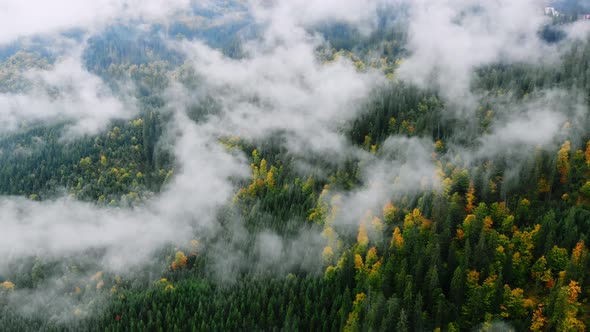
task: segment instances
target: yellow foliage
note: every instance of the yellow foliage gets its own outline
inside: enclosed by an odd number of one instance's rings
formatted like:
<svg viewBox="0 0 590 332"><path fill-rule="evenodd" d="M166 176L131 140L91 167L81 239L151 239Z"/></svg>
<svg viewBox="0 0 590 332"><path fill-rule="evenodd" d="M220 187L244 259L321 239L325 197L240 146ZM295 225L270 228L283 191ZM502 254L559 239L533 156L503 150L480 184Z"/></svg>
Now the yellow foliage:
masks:
<svg viewBox="0 0 590 332"><path fill-rule="evenodd" d="M461 229L457 229L456 234L457 232L456 239L461 240L465 239L464 238L464 231Z"/></svg>
<svg viewBox="0 0 590 332"><path fill-rule="evenodd" d="M338 260L337 264L337 268L342 269L344 266L346 262L346 256L344 255L343 254L339 260Z"/></svg>
<svg viewBox="0 0 590 332"><path fill-rule="evenodd" d="M366 296L364 293L360 293L356 295L356 299L353 303L353 308L351 312L349 313L347 322L343 330L346 332L350 331L354 331L358 329L358 326L356 326L358 322L360 312L362 308L362 305Z"/></svg>
<svg viewBox="0 0 590 332"><path fill-rule="evenodd" d="M584 242L585 241L579 241L576 245L572 252L572 259L574 263L575 264L579 264L580 258L585 249Z"/></svg>
<svg viewBox="0 0 590 332"><path fill-rule="evenodd" d="M488 183L488 186L491 193L496 193L497 189L497 185L494 181L490 179Z"/></svg>
<svg viewBox="0 0 590 332"><path fill-rule="evenodd" d="M551 187L549 183L545 178L546 177L541 177L539 180L537 187L537 191L539 194L551 192Z"/></svg>
<svg viewBox="0 0 590 332"><path fill-rule="evenodd" d="M334 256L334 254L333 250L330 246L326 246L323 250L322 254L322 258L324 262L328 263L332 261Z"/></svg>
<svg viewBox="0 0 590 332"><path fill-rule="evenodd" d="M323 231L322 234L322 235L328 242L329 243L333 243L336 237L336 235L334 231L331 226L326 226Z"/></svg>
<svg viewBox="0 0 590 332"><path fill-rule="evenodd" d="M493 222L492 218L489 216L488 216L484 218L484 228L486 231L490 231L492 230Z"/></svg>
<svg viewBox="0 0 590 332"><path fill-rule="evenodd" d="M136 127L139 127L143 125L143 119L139 118L137 119L133 121L132 120L132 125Z"/></svg>
<svg viewBox="0 0 590 332"><path fill-rule="evenodd" d="M383 214L384 218L387 223L390 223L394 221L398 210L392 203L390 200L383 208Z"/></svg>
<svg viewBox="0 0 590 332"><path fill-rule="evenodd" d="M474 222L475 222L476 218L477 217L473 214L468 214L464 220L463 225L464 229L465 228L467 227Z"/></svg>
<svg viewBox="0 0 590 332"><path fill-rule="evenodd" d="M273 188L275 187L275 183L274 174L275 169L274 166L273 166L266 176L266 183L268 187Z"/></svg>
<svg viewBox="0 0 590 332"><path fill-rule="evenodd" d="M571 148L571 144L568 139L562 146L558 153L557 163L557 167L559 172L561 176L560 181L563 184L565 184L567 180L567 174L568 176L570 166L569 161L569 155Z"/></svg>
<svg viewBox="0 0 590 332"><path fill-rule="evenodd" d="M374 230L378 232L383 232L384 227L382 221L378 217L374 217L372 220L371 224Z"/></svg>
<svg viewBox="0 0 590 332"><path fill-rule="evenodd" d="M355 267L357 270L362 268L364 264L363 265L363 261L362 257L359 254L355 254L354 259L354 263Z"/></svg>
<svg viewBox="0 0 590 332"><path fill-rule="evenodd" d="M314 185L315 181L314 181L313 177L309 176L303 184L302 188L304 192L309 193L311 193L313 190Z"/></svg>
<svg viewBox="0 0 590 332"><path fill-rule="evenodd" d="M435 143L435 149L437 152L441 152L444 148L444 144L441 140L437 140Z"/></svg>
<svg viewBox="0 0 590 332"><path fill-rule="evenodd" d="M326 268L324 276L325 278L329 279L333 277L336 271L336 268L333 266L331 265Z"/></svg>
<svg viewBox="0 0 590 332"><path fill-rule="evenodd" d="M396 120L395 117L391 117L389 120L389 124L390 130L393 130L393 128L396 124ZM589 142L590 144L590 141Z"/></svg>
<svg viewBox="0 0 590 332"><path fill-rule="evenodd" d="M393 248L397 248L401 249L403 247L404 243L404 239L401 233L401 231L399 227L395 227L392 238L390 247L391 246Z"/></svg>
<svg viewBox="0 0 590 332"><path fill-rule="evenodd" d="M414 220L417 220L422 217L421 211L417 208L415 208L412 212L412 216Z"/></svg>
<svg viewBox="0 0 590 332"><path fill-rule="evenodd" d="M79 163L82 168L86 169L90 167L92 165L92 161L90 157L84 157L86 158L82 158Z"/></svg>
<svg viewBox="0 0 590 332"><path fill-rule="evenodd" d="M469 270L467 273L467 278L466 283L469 288L475 288L478 284L480 274L478 271L474 270Z"/></svg>
<svg viewBox="0 0 590 332"><path fill-rule="evenodd" d="M97 290L102 289L104 285L104 281L101 280L97 283L96 288Z"/></svg>
<svg viewBox="0 0 590 332"><path fill-rule="evenodd" d="M379 259L378 261L374 263L372 267L370 272L370 276L375 276L377 275L382 264L382 259Z"/></svg>
<svg viewBox="0 0 590 332"><path fill-rule="evenodd" d="M438 167L434 173L434 178L440 181L441 181L445 178L446 174L445 173L442 169L439 168ZM437 166L442 167L439 162L438 164L440 164Z"/></svg>
<svg viewBox="0 0 590 332"><path fill-rule="evenodd" d="M92 281L100 279L103 277L103 273L104 272L100 271L98 272L91 277L91 279Z"/></svg>
<svg viewBox="0 0 590 332"><path fill-rule="evenodd" d="M364 138L363 145L364 147L369 148L371 144L372 140L371 136L367 135Z"/></svg>
<svg viewBox="0 0 590 332"><path fill-rule="evenodd" d="M539 304L538 308L533 313L533 314L531 322L530 330L534 332L539 332L544 331L544 328L548 320L543 314L543 304Z"/></svg>
<svg viewBox="0 0 590 332"><path fill-rule="evenodd" d="M578 297L581 292L581 288L578 282L572 279L567 287L568 299L571 304L575 304L577 301Z"/></svg>
<svg viewBox="0 0 590 332"><path fill-rule="evenodd" d="M403 225L406 230L406 228L408 229L414 226L419 225L424 226L427 222L427 220L422 216L421 211L417 208L416 208L410 213L406 214L406 215L404 219L404 225Z"/></svg>
<svg viewBox="0 0 590 332"><path fill-rule="evenodd" d="M258 166L255 165L257 164L252 163L250 166L254 178L258 178L259 174L259 170Z"/></svg>
<svg viewBox="0 0 590 332"><path fill-rule="evenodd" d="M375 247L373 247L368 250L368 251L365 258L365 263L368 267L369 266L375 263L378 259L377 248Z"/></svg>
<svg viewBox="0 0 590 332"><path fill-rule="evenodd" d="M519 265L521 263L522 259L521 254L520 252L517 252L513 254L512 259L514 265Z"/></svg>
<svg viewBox="0 0 590 332"><path fill-rule="evenodd" d="M267 172L267 161L264 159L262 159L260 163L259 172L259 176L264 177L266 176Z"/></svg>
<svg viewBox="0 0 590 332"><path fill-rule="evenodd" d="M187 262L187 258L183 251L177 251L175 257L175 259L171 266L172 269L175 270L182 267L186 266Z"/></svg>
<svg viewBox="0 0 590 332"><path fill-rule="evenodd" d="M564 321L562 325L560 330L565 331L579 332L586 331L586 327L585 324L574 316L567 316Z"/></svg>
<svg viewBox="0 0 590 332"><path fill-rule="evenodd" d="M367 233L366 228L364 225L364 223L361 223L359 227L357 238L357 243L362 246L366 246L368 244L369 240Z"/></svg>
<svg viewBox="0 0 590 332"><path fill-rule="evenodd" d="M356 296L355 300L353 304L353 306L357 306L361 305L364 300L366 296L364 293L358 293Z"/></svg>
<svg viewBox="0 0 590 332"><path fill-rule="evenodd" d="M363 62L359 60L359 61L354 62L354 64L356 68L358 71L362 71L364 70L366 66Z"/></svg>
<svg viewBox="0 0 590 332"><path fill-rule="evenodd" d="M252 155L254 163L255 164L259 163L260 158L259 157L258 151L255 148L252 152Z"/></svg>
<svg viewBox="0 0 590 332"><path fill-rule="evenodd" d="M15 288L15 284L10 281L7 280L0 284L1 287L5 289L9 289L10 290Z"/></svg>

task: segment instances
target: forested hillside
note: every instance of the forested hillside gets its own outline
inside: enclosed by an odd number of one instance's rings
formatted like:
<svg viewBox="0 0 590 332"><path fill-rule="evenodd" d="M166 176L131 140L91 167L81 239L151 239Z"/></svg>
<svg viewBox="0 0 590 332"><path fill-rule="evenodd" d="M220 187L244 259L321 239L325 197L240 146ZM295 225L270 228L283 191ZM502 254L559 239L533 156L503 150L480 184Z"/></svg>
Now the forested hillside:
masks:
<svg viewBox="0 0 590 332"><path fill-rule="evenodd" d="M165 1L149 0L138 15L126 5L96 12L79 26L50 25L32 34L26 28L0 38L0 331L587 331L590 325L590 23L577 18L585 2L559 1L554 5L573 11L566 17L546 17L537 1L479 1L473 6L459 0L433 5L418 1L344 1L335 9L336 2L236 1L175 2L165 11Z"/></svg>

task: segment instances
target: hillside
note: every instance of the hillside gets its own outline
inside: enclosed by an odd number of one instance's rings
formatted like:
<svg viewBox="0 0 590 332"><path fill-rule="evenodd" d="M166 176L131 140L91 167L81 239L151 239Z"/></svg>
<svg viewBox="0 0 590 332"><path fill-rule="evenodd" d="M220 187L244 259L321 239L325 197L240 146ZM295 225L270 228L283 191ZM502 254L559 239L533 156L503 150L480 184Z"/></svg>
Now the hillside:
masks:
<svg viewBox="0 0 590 332"><path fill-rule="evenodd" d="M69 0L48 7L36 1L28 0L21 6L15 2L1 15L13 29L0 35L0 258L0 331L321 331L586 331L590 325L590 103L590 22L545 17L537 0L430 3L416 0L324 1L127 1L79 5ZM586 4L561 0L555 8L577 10ZM50 12L50 19L28 22L38 9ZM76 20L59 19L71 11ZM36 11L22 14L27 4Z"/></svg>

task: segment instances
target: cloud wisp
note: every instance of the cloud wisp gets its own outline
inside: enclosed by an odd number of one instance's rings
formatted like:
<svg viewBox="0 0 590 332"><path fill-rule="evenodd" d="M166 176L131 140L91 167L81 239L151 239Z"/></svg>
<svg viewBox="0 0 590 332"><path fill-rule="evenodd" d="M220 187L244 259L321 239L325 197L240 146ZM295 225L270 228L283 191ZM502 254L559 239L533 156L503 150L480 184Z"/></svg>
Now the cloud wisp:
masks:
<svg viewBox="0 0 590 332"><path fill-rule="evenodd" d="M45 1L33 0L25 0L23 1L3 1L0 5L0 20L8 29L3 29L0 33L0 44L11 42L19 38L37 35L54 34L70 29L79 28L94 30L118 20L138 20L156 22L165 20L179 11L187 10L190 4L190 0L175 0L171 1L153 0L102 0L89 2L72 0Z"/></svg>
<svg viewBox="0 0 590 332"><path fill-rule="evenodd" d="M23 125L38 124L49 125L62 122L69 123L66 136L80 136L97 134L107 126L113 119L127 119L138 113L135 99L131 96L120 98L114 95L110 88L98 77L84 68L79 55L68 55L46 69L29 69L23 72L22 76L30 83L30 87L20 91L0 93L0 133L13 132L19 130Z"/></svg>

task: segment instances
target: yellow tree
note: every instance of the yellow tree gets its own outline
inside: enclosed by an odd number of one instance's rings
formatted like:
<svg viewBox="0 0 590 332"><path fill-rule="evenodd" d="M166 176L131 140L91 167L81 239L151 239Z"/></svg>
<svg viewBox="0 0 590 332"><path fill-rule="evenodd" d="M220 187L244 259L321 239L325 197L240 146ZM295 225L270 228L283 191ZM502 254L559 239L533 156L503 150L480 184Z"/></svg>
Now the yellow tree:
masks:
<svg viewBox="0 0 590 332"><path fill-rule="evenodd" d="M585 255L586 250L585 249L584 241L579 241L576 245L572 252L572 261L574 265L579 265L581 259L583 255Z"/></svg>
<svg viewBox="0 0 590 332"><path fill-rule="evenodd" d="M326 246L323 251L322 254L322 258L324 262L324 263L328 264L332 262L334 255L334 253L332 247L328 246Z"/></svg>
<svg viewBox="0 0 590 332"><path fill-rule="evenodd" d="M175 257L175 259L171 266L172 269L175 270L182 267L186 266L187 262L187 258L185 254L181 251L177 251Z"/></svg>
<svg viewBox="0 0 590 332"><path fill-rule="evenodd" d="M571 148L571 144L568 139L562 146L558 152L557 167L560 174L561 175L560 180L561 183L564 184L566 183L568 174L570 169L569 156Z"/></svg>
<svg viewBox="0 0 590 332"><path fill-rule="evenodd" d="M15 288L15 284L10 281L7 280L2 283L0 283L0 288L11 290Z"/></svg>
<svg viewBox="0 0 590 332"><path fill-rule="evenodd" d="M391 201L389 201L383 208L383 216L386 223L390 224L394 222L397 214L398 209L393 205Z"/></svg>
<svg viewBox="0 0 590 332"><path fill-rule="evenodd" d="M552 277L552 273L550 268L548 268L547 263L545 256L541 256L533 265L531 268L531 275L533 279L533 280L546 283L550 281Z"/></svg>
<svg viewBox="0 0 590 332"><path fill-rule="evenodd" d="M532 315L530 330L534 332L539 332L544 331L544 328L548 321L548 320L543 314L543 304L539 304L537 309L533 312L533 317Z"/></svg>
<svg viewBox="0 0 590 332"><path fill-rule="evenodd" d="M578 301L578 297L582 290L578 282L573 280L572 279L567 286L563 286L562 289L563 293L566 297L562 303L565 302L564 311L565 309L565 315L564 319L559 322L557 327L559 331L586 331L586 327L584 323L577 318L578 311L581 304Z"/></svg>
<svg viewBox="0 0 590 332"><path fill-rule="evenodd" d="M369 239L367 233L366 227L365 227L364 223L361 223L359 227L357 238L357 242L360 246L364 247L368 245Z"/></svg>
<svg viewBox="0 0 590 332"><path fill-rule="evenodd" d="M348 332L360 330L359 323L359 318L366 296L364 293L358 293L354 302L353 303L352 311L349 313L347 321L343 331Z"/></svg>
<svg viewBox="0 0 590 332"><path fill-rule="evenodd" d="M399 227L395 227L392 237L390 247L393 248L399 249L403 248L404 243L404 239L402 235L401 231Z"/></svg>

